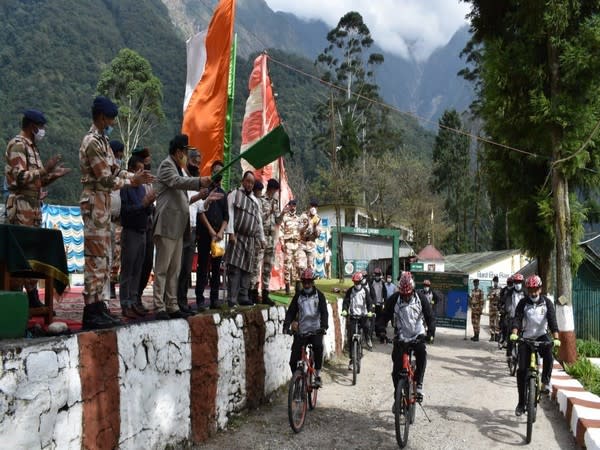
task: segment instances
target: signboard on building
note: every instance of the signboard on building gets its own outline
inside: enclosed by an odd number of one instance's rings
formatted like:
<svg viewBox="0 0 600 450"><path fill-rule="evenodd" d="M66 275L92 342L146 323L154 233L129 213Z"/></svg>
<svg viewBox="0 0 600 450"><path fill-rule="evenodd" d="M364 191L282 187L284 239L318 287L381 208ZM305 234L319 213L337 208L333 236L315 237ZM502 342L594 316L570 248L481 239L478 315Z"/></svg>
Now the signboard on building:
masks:
<svg viewBox="0 0 600 450"><path fill-rule="evenodd" d="M369 261L367 260L344 260L344 276L350 276L356 272L359 271L367 270Z"/></svg>
<svg viewBox="0 0 600 450"><path fill-rule="evenodd" d="M413 272L419 272L423 271L424 267L423 263L411 263L410 266L410 271Z"/></svg>
<svg viewBox="0 0 600 450"><path fill-rule="evenodd" d="M436 326L449 328L466 329L467 323L468 301L468 275L463 273L439 272L412 272L414 277L417 289L422 289L424 280L427 279L431 281L431 289L438 294L440 300L432 306L436 317Z"/></svg>

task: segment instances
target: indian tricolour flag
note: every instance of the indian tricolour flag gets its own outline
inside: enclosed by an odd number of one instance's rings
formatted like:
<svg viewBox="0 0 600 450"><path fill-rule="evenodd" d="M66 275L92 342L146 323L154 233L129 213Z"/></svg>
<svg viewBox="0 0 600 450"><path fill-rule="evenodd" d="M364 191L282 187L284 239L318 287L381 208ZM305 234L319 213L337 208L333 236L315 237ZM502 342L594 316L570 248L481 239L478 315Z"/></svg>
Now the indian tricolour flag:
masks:
<svg viewBox="0 0 600 450"><path fill-rule="evenodd" d="M193 36L187 43L187 74L182 133L187 134L189 138L189 145L198 148L202 155L202 175L210 175L210 167L213 161L223 159L223 145L225 133L228 95L228 83L230 60L235 12L235 0L221 0L215 10L208 29Z"/></svg>

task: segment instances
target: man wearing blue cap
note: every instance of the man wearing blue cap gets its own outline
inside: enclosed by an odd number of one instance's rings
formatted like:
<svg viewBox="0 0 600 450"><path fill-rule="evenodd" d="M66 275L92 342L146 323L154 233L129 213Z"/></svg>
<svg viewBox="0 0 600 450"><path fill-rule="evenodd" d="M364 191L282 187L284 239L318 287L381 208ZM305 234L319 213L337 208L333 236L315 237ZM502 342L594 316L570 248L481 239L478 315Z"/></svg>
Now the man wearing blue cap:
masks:
<svg viewBox="0 0 600 450"><path fill-rule="evenodd" d="M62 156L54 155L43 165L39 152L38 145L45 135L45 129L46 119L43 113L37 110L29 109L24 112L21 125L21 132L11 140L8 144L5 156L6 160L5 172L9 193L6 206L7 218L10 224L36 227L40 227L42 222L41 203L41 189L61 177L69 173L71 169L64 168L60 162ZM24 283L28 295L30 308L43 306L39 299L36 279L27 279ZM17 280L10 287L14 290L22 290L21 280Z"/></svg>
<svg viewBox="0 0 600 450"><path fill-rule="evenodd" d="M116 163L108 138L112 130L118 111L117 106L106 97L99 96L94 99L91 112L93 123L89 131L83 138L79 153L80 166L83 189L80 199L80 205L84 228L84 251L85 255L83 296L85 304L83 315L83 329L94 329L109 328L121 322L112 316L102 298L102 293L110 275L109 256L111 252L111 191L130 185L136 186L153 181L154 177L148 171L134 174L121 169Z"/></svg>

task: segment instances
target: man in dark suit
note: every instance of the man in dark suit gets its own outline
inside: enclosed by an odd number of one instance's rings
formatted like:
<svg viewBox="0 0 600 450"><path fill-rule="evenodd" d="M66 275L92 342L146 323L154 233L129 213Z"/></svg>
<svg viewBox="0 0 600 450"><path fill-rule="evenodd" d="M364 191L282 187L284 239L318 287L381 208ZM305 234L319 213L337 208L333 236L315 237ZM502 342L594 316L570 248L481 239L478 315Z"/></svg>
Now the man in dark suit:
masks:
<svg viewBox="0 0 600 450"><path fill-rule="evenodd" d="M181 311L177 303L177 283L180 270L184 233L190 233L188 190L198 191L203 187L209 187L210 177L189 177L184 175L183 168L187 166L188 137L184 135L176 135L171 141L169 147L169 155L161 163L158 170L155 186L157 201L153 227L153 238L156 249L154 290L153 288L154 305L157 310L156 318L162 320L172 318L184 318L190 314ZM207 198L206 203L215 199L214 195Z"/></svg>

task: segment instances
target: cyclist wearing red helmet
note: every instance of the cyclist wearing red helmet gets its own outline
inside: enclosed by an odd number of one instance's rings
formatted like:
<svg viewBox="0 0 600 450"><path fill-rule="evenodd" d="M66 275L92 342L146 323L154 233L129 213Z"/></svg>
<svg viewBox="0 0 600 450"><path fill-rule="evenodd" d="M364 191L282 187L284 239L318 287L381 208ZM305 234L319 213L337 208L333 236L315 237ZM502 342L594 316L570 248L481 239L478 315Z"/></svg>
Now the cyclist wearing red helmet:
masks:
<svg viewBox="0 0 600 450"><path fill-rule="evenodd" d="M547 297L541 294L542 282L539 276L533 275L527 279L526 286L528 295L521 299L515 310L515 315L512 325L511 341L516 341L520 332L524 338L549 342L548 329L552 334L555 347L561 346L558 337L558 326L553 302ZM519 345L518 360L517 381L519 400L514 413L518 416L523 414L525 407L525 388L527 372L531 355L531 349L526 345ZM553 361L552 350L550 346L540 347L539 354L543 358L542 381L542 392L548 393Z"/></svg>
<svg viewBox="0 0 600 450"><path fill-rule="evenodd" d="M435 333L435 322L430 303L422 294L415 291L414 286L414 281L410 272L403 272L398 282L398 291L386 300L382 313L378 318L378 325L383 328L387 327L387 323L391 320L395 331L394 345L392 353L393 367L392 377L395 389L399 379L402 366L402 355L405 348L403 344L417 340L413 346L416 360L417 399L422 402L423 396L423 382L427 360L426 346L423 339L427 334L427 340L431 342ZM426 331L424 322L428 326Z"/></svg>
<svg viewBox="0 0 600 450"><path fill-rule="evenodd" d="M347 342L349 347L352 340L352 336L356 321L360 321L360 327L365 339L366 344L369 349L373 348L370 334L369 319L372 315L372 301L368 287L363 284L364 276L360 271L353 274L352 279L354 286L346 291L342 306L342 316L346 316L349 314L354 317L360 317L356 319L351 317L346 321L347 333ZM350 358L349 366L349 370L352 370L352 361Z"/></svg>
<svg viewBox="0 0 600 450"><path fill-rule="evenodd" d="M509 336L515 316L515 311L518 304L525 295L523 291L523 283L524 279L523 274L517 273L512 276L513 282L513 288L507 292L504 299L505 303L506 324L507 328L506 335ZM507 363L512 354L513 343L509 340L507 340L506 355Z"/></svg>
<svg viewBox="0 0 600 450"><path fill-rule="evenodd" d="M513 284L513 279L511 275L507 279L507 284L501 289L500 294L499 308L500 318L500 338L499 340L500 344L505 344L508 338L510 331L511 324L507 318L507 312L505 306L507 297L510 293L512 296Z"/></svg>
<svg viewBox="0 0 600 450"><path fill-rule="evenodd" d="M290 356L290 367L293 373L301 356L301 346L311 343L314 351L314 362L316 371L315 386L320 388L321 384L320 372L323 359L323 337L328 327L328 315L327 304L324 294L316 288L314 283L315 275L311 268L302 270L301 277L302 288L296 292L287 311L283 326L283 333L290 333L290 329L295 333ZM306 333L311 335L303 337Z"/></svg>

